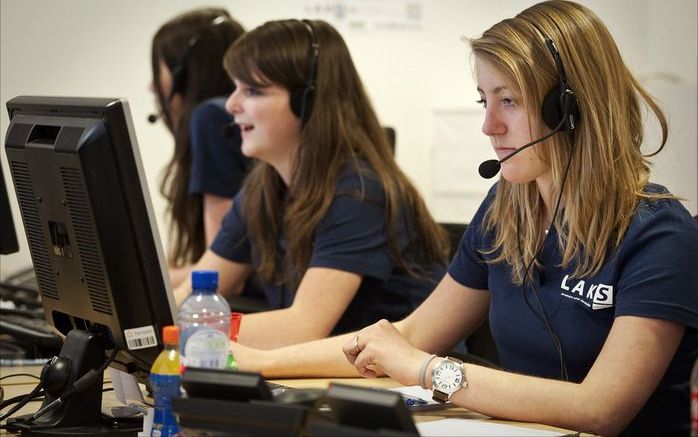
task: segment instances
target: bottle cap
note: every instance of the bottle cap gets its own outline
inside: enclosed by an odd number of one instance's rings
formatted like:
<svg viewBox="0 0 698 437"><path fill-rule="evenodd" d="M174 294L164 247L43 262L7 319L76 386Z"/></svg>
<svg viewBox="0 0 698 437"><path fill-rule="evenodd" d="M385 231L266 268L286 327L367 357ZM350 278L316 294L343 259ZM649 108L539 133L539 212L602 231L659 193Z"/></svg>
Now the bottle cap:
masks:
<svg viewBox="0 0 698 437"><path fill-rule="evenodd" d="M201 291L216 291L218 287L218 271L207 270L203 271L192 271L192 288L194 292Z"/></svg>
<svg viewBox="0 0 698 437"><path fill-rule="evenodd" d="M169 325L163 327L163 342L166 344L179 344L179 330L178 326Z"/></svg>

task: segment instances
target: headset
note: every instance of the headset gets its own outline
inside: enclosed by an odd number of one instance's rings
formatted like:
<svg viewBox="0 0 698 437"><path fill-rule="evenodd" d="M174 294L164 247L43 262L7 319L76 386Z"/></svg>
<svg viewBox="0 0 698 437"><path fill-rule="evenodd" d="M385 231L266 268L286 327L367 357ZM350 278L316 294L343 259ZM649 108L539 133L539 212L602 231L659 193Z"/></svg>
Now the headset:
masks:
<svg viewBox="0 0 698 437"><path fill-rule="evenodd" d="M310 54L310 59L308 69L308 74L306 82L302 87L297 87L291 91L290 100L291 111L300 119L303 125L308 119L312 109L313 97L315 86L315 77L317 72L319 56L319 45L315 31L310 20L303 19L301 22L307 30L309 36L310 44L309 48Z"/></svg>
<svg viewBox="0 0 698 437"><path fill-rule="evenodd" d="M172 99L176 92L184 93L186 89L187 71L187 63L192 51L207 33L220 24L229 21L227 16L221 15L211 20L205 28L190 38L177 63L171 70L172 80L172 85L169 93L168 100Z"/></svg>
<svg viewBox="0 0 698 437"><path fill-rule="evenodd" d="M209 22L207 26L189 39L187 45L183 50L178 61L171 69L172 83L168 94L163 103L164 111L169 111L169 105L176 92L184 93L186 91L187 79L187 65L189 56L194 48L208 32L216 26L230 20L225 15L219 15ZM147 121L153 125L162 116L156 113L148 114Z"/></svg>
<svg viewBox="0 0 698 437"><path fill-rule="evenodd" d="M544 96L542 107L542 115L545 123L552 130L550 134L523 147L503 159L503 161L524 148L537 143L559 131L567 131L569 155L563 176L562 182L550 224L545 233L545 237L526 266L524 272L524 276L521 288L522 295L527 305L534 315L543 322L554 343L560 362L560 378L566 382L569 378L563 346L558 335L553 328L533 280L529 274L530 269L545 245L558 213L561 199L567 179L572 160L574 139L574 132L576 128L576 122L581 117L576 97L567 80L560 54L552 39L544 35L545 43L553 58L556 67L558 78L558 84ZM540 313L534 309L528 299L526 292L527 283L529 284L537 301ZM519 254L523 257L520 238L518 234L520 227L520 217L517 213L517 242Z"/></svg>
<svg viewBox="0 0 698 437"><path fill-rule="evenodd" d="M495 159L486 160L480 164L478 171L481 177L488 179L494 177L499 171L502 163L508 160L524 150L547 139L559 131L566 131L568 135L568 142L571 147L574 140L574 133L576 126L576 122L580 117L576 96L567 81L565 72L560 55L553 41L543 34L546 45L554 60L558 77L558 84L547 93L543 100L542 107L542 114L544 121L551 131L545 135L521 146L501 160Z"/></svg>

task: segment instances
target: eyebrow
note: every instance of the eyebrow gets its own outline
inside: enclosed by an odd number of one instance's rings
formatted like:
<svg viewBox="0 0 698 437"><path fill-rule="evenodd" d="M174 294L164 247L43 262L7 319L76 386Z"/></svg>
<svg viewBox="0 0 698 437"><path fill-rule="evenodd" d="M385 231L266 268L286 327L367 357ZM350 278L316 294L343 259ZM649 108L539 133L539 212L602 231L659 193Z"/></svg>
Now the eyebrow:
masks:
<svg viewBox="0 0 698 437"><path fill-rule="evenodd" d="M498 94L506 90L508 90L510 89L506 86L497 86L491 91L495 94ZM485 92L478 86L477 89L478 92L483 93Z"/></svg>

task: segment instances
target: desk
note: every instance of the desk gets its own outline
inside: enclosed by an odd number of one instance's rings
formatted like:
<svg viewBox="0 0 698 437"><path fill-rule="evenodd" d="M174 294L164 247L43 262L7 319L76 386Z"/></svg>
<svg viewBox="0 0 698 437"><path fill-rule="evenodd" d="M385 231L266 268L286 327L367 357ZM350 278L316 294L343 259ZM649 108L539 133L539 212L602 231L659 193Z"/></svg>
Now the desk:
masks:
<svg viewBox="0 0 698 437"><path fill-rule="evenodd" d="M576 431L573 431L541 424L492 419L484 415L458 407L454 407L440 410L421 412L414 412L413 415L415 423L419 423L432 421L449 418L454 418L480 420L486 420L498 423L537 429L561 432L565 434L577 435ZM285 385L296 388L326 388L331 383L336 383L377 388L390 388L399 387L400 384L389 378L378 378L374 379L360 378L332 378L330 379L289 379L269 380L272 382ZM580 436L589 436L590 434L581 433Z"/></svg>
<svg viewBox="0 0 698 437"><path fill-rule="evenodd" d="M544 425L491 419L486 416L461 408L456 407L442 410L415 413L414 418L416 423L432 421L445 418L461 418L479 420L491 420L497 423L527 427L537 429L556 431L568 434L575 434L575 432ZM366 387L387 388L396 387L400 385L389 378L368 379L362 378L338 378L334 379L295 379L271 380L274 382L296 388L325 388L332 382ZM18 376L3 379L0 383L4 390L4 400L20 395L29 393L39 381L29 376ZM0 378L8 375L22 373L39 376L42 366L20 366L16 367L0 367ZM30 402L18 411L15 415L27 414L35 412L41 403L35 402ZM102 403L107 404L115 403L113 392L106 392ZM0 430L0 435L9 435L4 430ZM105 383L108 388L111 384L106 377Z"/></svg>

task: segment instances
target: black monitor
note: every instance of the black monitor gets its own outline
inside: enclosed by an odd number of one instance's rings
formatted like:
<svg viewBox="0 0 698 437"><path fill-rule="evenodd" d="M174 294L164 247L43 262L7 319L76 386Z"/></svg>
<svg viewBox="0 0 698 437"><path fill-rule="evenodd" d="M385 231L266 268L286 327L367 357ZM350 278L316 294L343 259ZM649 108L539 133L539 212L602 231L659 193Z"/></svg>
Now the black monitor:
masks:
<svg viewBox="0 0 698 437"><path fill-rule="evenodd" d="M0 254L4 255L14 253L19 250L17 238L10 206L8 193L6 187L2 166L0 164Z"/></svg>
<svg viewBox="0 0 698 437"><path fill-rule="evenodd" d="M21 96L7 102L10 121L6 136L5 148L41 296L46 320L66 337L61 354L73 359L74 379L105 362L107 356L115 358L110 366L136 375L141 382L145 382L150 368L162 347L162 327L173 323L175 304L168 277L127 102L121 99L106 98L30 97ZM78 398L73 402L80 411L82 425L93 398ZM71 426L63 421L56 426Z"/></svg>

